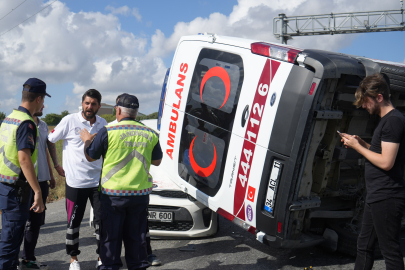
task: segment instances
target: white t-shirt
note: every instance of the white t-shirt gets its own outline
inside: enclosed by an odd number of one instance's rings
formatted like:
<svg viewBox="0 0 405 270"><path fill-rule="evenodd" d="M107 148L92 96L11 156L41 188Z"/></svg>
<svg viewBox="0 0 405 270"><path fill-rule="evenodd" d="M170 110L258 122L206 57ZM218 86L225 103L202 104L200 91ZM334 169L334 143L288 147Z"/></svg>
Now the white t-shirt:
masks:
<svg viewBox="0 0 405 270"><path fill-rule="evenodd" d="M96 122L91 126L89 121L86 120L82 115L82 111L65 116L61 121L48 136L48 140L53 143L63 139L63 167L65 171L67 185L76 188L85 188L98 187L103 163L102 158L93 162L88 162L84 153L84 144L81 139L79 131L84 128L88 130L90 134L96 133L107 124L106 120L96 115Z"/></svg>

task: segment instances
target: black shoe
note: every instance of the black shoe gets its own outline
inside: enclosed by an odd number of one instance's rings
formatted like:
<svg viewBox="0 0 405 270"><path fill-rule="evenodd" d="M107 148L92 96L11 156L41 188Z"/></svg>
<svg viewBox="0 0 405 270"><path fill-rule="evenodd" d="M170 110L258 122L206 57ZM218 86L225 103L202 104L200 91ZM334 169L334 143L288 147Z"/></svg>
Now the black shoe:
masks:
<svg viewBox="0 0 405 270"><path fill-rule="evenodd" d="M38 262L36 261L28 261L22 260L20 266L20 270L33 269L45 270L49 270L49 266Z"/></svg>

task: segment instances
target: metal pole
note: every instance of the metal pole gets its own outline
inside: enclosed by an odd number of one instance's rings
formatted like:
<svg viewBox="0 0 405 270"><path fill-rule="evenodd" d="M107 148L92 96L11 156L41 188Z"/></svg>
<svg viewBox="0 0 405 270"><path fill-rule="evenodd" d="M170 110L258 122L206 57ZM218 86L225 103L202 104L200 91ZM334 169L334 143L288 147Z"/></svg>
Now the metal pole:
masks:
<svg viewBox="0 0 405 270"><path fill-rule="evenodd" d="M287 36L286 38L287 32L287 21L285 20L286 16L284 13L279 14L279 16L281 19L281 27L280 31L281 33L280 37L282 45L283 44L287 44Z"/></svg>

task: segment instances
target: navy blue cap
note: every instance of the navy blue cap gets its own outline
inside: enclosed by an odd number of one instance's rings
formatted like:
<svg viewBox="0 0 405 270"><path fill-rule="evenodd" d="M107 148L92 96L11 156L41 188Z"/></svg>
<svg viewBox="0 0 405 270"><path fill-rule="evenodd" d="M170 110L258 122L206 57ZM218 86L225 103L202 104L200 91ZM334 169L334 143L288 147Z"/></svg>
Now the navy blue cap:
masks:
<svg viewBox="0 0 405 270"><path fill-rule="evenodd" d="M46 84L42 80L35 78L30 78L22 85L28 85L31 87L25 87L24 86L23 91L27 91L29 92L45 94L50 97L52 97L47 93L46 92Z"/></svg>
<svg viewBox="0 0 405 270"><path fill-rule="evenodd" d="M125 107L126 108L135 109L139 108L139 104L138 100L136 96L124 93L125 94L120 95L119 99L116 105L117 106Z"/></svg>

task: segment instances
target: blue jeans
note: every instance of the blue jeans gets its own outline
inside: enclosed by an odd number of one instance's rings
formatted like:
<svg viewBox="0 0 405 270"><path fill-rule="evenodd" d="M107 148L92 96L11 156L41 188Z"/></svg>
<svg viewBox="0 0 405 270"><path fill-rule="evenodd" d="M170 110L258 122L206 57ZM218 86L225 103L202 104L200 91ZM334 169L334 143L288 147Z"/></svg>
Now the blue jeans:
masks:
<svg viewBox="0 0 405 270"><path fill-rule="evenodd" d="M16 269L19 263L18 258L21 244L23 240L25 225L29 217L30 199L28 199L26 203L20 203L19 198L16 197L15 188L10 185L0 183L0 208L2 212L2 226L0 246L0 270Z"/></svg>
<svg viewBox="0 0 405 270"><path fill-rule="evenodd" d="M399 270L403 270L404 266L403 257L400 248L400 241L401 221L405 207L405 198L391 198L373 203L365 203L362 227L357 244L357 255L354 270L364 270L372 269L374 261L374 248L378 238L378 241L381 252L385 260L386 269Z"/></svg>

